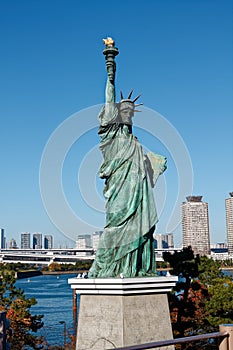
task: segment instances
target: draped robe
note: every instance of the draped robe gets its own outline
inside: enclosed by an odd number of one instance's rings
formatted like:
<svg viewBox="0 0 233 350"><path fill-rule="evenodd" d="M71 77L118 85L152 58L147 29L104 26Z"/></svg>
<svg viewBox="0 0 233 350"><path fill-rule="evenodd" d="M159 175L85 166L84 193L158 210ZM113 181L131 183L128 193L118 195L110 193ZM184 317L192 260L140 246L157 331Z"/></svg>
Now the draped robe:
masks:
<svg viewBox="0 0 233 350"><path fill-rule="evenodd" d="M100 147L103 157L103 161L99 171L99 176L105 180L104 196L106 200L106 223L103 234L100 238L99 244L94 262L89 272L89 277L93 278L120 277L151 276L156 275L156 268L154 252L153 233L158 220L154 200L152 188L158 177L165 169L165 165L166 161L165 157L149 152L148 156L144 155L142 147L135 136L131 133L131 125L123 124L120 119L118 109L115 103L107 103L102 109L99 115L99 134L101 138Z"/></svg>

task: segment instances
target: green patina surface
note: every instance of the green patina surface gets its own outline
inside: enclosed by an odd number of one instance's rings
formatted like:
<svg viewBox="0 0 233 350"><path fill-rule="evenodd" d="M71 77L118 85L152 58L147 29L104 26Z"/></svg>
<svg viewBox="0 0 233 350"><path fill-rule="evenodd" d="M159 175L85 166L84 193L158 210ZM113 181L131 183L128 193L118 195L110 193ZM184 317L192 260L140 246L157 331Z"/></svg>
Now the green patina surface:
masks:
<svg viewBox="0 0 233 350"><path fill-rule="evenodd" d="M145 157L142 147L132 132L132 113L131 118L125 119L121 113L122 105L128 106L128 111L134 110L134 102L122 100L119 104L115 104L115 62L111 56L109 61L105 48L106 62L108 76L106 88L106 102L99 115L99 135L101 139L100 147L103 157L103 161L99 171L100 178L105 179L104 195L106 200L106 224L99 245L94 262L89 272L89 277L93 278L118 277L155 276L156 272L153 241L153 233L158 220L154 200L152 189L158 177L166 168L166 158L150 151Z"/></svg>

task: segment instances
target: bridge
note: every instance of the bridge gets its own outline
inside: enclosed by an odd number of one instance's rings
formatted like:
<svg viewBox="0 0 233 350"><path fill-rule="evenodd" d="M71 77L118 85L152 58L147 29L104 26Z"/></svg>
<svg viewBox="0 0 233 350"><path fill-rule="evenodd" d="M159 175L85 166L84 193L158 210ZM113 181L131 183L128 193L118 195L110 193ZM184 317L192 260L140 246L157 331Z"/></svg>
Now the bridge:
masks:
<svg viewBox="0 0 233 350"><path fill-rule="evenodd" d="M88 259L86 260L94 259L94 251L92 248L88 249L66 249L68 248L62 249L58 249L0 249L0 263L18 263L18 262L26 264L31 264L48 265L54 262L59 263L75 264L78 261Z"/></svg>
<svg viewBox="0 0 233 350"><path fill-rule="evenodd" d="M0 249L0 263L20 263L29 264L48 265L54 262L58 263L69 264L74 264L78 261L83 260L93 260L95 257L95 251L91 248L80 249L72 248L57 248L53 249ZM173 252L181 249L173 248L166 249L155 249L156 261L163 261L162 254L164 251L168 251Z"/></svg>

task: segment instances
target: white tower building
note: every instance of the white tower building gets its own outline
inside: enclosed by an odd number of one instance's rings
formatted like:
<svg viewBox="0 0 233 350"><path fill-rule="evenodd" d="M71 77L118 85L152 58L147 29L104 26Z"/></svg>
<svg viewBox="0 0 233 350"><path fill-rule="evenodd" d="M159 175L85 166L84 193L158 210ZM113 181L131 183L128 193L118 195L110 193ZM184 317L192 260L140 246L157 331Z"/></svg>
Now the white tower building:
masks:
<svg viewBox="0 0 233 350"><path fill-rule="evenodd" d="M226 226L227 232L228 250L228 254L231 256L233 256L233 192L230 192L230 197L226 199L225 199L226 217Z"/></svg>
<svg viewBox="0 0 233 350"><path fill-rule="evenodd" d="M78 238L76 242L76 249L83 249L83 250L92 248L92 238L90 234L85 234L81 235L78 235ZM78 252L78 255L82 256L86 256L91 254L88 252Z"/></svg>
<svg viewBox="0 0 233 350"><path fill-rule="evenodd" d="M30 239L30 235L31 237L30 233L26 232L22 233L21 234L21 249L29 249L31 248Z"/></svg>
<svg viewBox="0 0 233 350"><path fill-rule="evenodd" d="M183 247L191 246L194 254L205 255L210 255L210 243L209 226L208 203L202 201L202 196L190 196L185 198L188 200L182 204L182 227L183 243Z"/></svg>
<svg viewBox="0 0 233 350"><path fill-rule="evenodd" d="M92 245L94 252L96 252L98 248L100 238L103 233L103 231L95 231L92 235Z"/></svg>

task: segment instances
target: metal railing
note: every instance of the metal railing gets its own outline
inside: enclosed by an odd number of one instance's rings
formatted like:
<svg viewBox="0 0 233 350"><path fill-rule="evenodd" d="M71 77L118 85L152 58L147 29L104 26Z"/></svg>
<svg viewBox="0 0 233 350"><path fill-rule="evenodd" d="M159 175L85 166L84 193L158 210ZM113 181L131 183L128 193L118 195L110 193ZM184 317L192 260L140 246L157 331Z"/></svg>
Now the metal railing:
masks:
<svg viewBox="0 0 233 350"><path fill-rule="evenodd" d="M203 334L201 335L191 336L182 338L178 338L169 340L159 341L148 343L142 344L123 347L117 348L114 349L117 350L143 350L152 349L179 344L192 343L197 342L203 340L207 340L217 338L218 340L219 350L233 350L233 325L231 324L228 324L224 325L220 325L219 328L219 332Z"/></svg>

